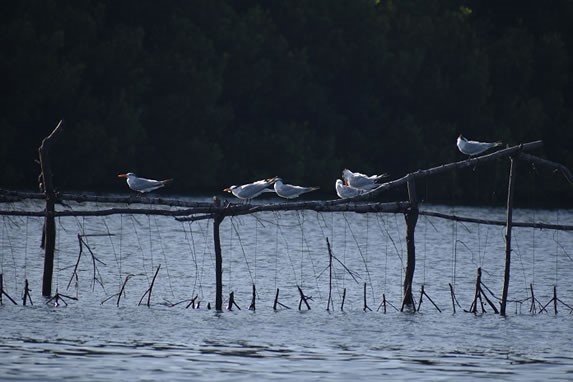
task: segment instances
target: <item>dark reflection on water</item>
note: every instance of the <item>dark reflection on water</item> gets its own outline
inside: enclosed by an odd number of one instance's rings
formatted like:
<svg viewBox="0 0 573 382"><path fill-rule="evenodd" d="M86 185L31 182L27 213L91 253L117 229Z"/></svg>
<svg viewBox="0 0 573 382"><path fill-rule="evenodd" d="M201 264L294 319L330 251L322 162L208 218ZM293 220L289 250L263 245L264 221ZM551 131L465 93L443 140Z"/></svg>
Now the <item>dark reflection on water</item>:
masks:
<svg viewBox="0 0 573 382"><path fill-rule="evenodd" d="M37 248L40 223L33 219L4 219L0 236L0 256L5 289L18 299L24 278L30 278L35 306L0 305L0 380L43 381L207 380L211 381L276 380L477 380L569 380L573 372L572 339L573 315L561 304L559 313L529 314L529 285L533 283L539 300L545 303L551 299L554 284L565 303L573 296L573 265L569 252L573 245L573 235L565 232L516 231L510 294L513 302L506 318L489 313L476 315L452 311L448 283L455 284L457 297L466 310L474 293L476 268L483 267L483 282L499 293L503 271L503 231L495 228L420 218L417 229L416 291L422 285L444 312L439 314L426 299L420 313L400 313L389 306L387 315L377 310L383 292L392 304L399 306L404 255L403 216L293 214L294 213L225 220L222 226L225 292L233 291L242 310L220 313L204 309L206 302L213 302L213 257L209 223L184 225L165 218L119 217L105 219L61 220L55 286L64 291L78 255L77 233L111 232L113 236L88 237L93 250L107 265L99 268L104 287L92 285L93 266L88 258L81 261L78 285L62 293L79 296L79 301L55 308L44 304L40 292L42 257ZM336 256L359 276L357 284L340 266L336 269L333 296L336 308L329 312L325 311L328 288L325 236L329 237ZM573 225L571 211L515 211L516 219ZM473 217L503 218L503 210L435 207L431 208ZM162 265L150 307L137 305L158 264ZM119 307L113 302L100 303L118 290L125 275L133 273ZM313 298L310 311L298 311L298 284ZM202 302L203 310L185 309L185 304L168 306L196 295ZM276 288L281 289L281 302L295 309L271 310ZM257 312L247 311L253 281L257 286ZM373 312L363 312L363 282L368 283L367 298ZM339 310L342 288L348 288L344 313Z"/></svg>

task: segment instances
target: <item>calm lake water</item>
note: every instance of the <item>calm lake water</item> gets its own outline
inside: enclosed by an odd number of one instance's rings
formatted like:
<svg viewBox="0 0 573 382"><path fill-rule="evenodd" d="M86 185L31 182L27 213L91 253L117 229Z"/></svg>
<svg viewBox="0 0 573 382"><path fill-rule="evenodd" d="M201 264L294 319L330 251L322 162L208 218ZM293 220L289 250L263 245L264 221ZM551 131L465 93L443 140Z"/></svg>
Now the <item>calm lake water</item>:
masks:
<svg viewBox="0 0 573 382"><path fill-rule="evenodd" d="M20 304L15 306L4 296L0 308L0 381L53 381L198 380L221 381L264 380L477 380L573 380L573 316L566 304L573 306L573 233L519 228L513 230L513 253L507 317L494 314L488 305L484 314L466 313L474 298L477 267L483 270L482 281L496 299L501 295L504 259L504 227L464 223L420 216L416 231L417 260L414 286L416 302L422 285L441 313L424 297L419 313L399 312L406 255L404 217L398 214L319 213L307 211L257 214L224 220L221 227L225 305L232 291L239 308L219 313L206 309L209 303L214 306L214 255L211 220L182 223L168 217L137 215L57 219L57 248L53 289L68 297L56 307L41 297L43 255L40 247L42 219L0 216L0 266L6 292ZM515 210L513 220L573 225L573 210ZM423 205L420 209L471 217L504 220L504 209ZM552 299L555 285L559 300L557 316L550 303L545 314L531 314L530 283L535 291L537 312ZM335 259L332 269L332 306L326 311L329 291L328 237ZM42 210L41 203L2 204L1 209ZM25 279L29 280L33 305L21 306ZM299 309L299 285L308 297L311 310ZM102 209L108 204L71 204L70 209ZM277 287L280 291L279 302L292 309L272 310ZM145 293L160 265L148 308ZM253 283L257 286L256 311L249 311ZM117 295L126 276L131 275L117 307ZM199 309L185 308L194 295L201 303ZM80 253L79 233L84 241L76 277L72 276ZM459 303L454 314L449 283ZM383 294L387 299L386 314L381 306ZM364 283L367 304L371 311L364 311ZM92 261L91 252L100 261ZM343 290L346 294L342 312Z"/></svg>

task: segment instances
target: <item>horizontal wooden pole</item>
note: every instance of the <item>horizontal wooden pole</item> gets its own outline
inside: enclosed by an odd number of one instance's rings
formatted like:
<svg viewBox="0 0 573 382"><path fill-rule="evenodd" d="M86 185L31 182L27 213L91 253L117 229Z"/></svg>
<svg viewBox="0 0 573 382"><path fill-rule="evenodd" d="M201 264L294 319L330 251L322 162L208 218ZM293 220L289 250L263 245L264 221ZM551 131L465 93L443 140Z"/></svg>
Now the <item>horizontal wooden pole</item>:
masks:
<svg viewBox="0 0 573 382"><path fill-rule="evenodd" d="M505 226L507 222L495 220L483 219L465 217L437 212L429 211L419 211L419 215L428 216L450 220L455 221L488 225ZM569 225L563 225L542 223L514 222L512 224L513 227L527 228L546 229L552 230L573 231L573 226Z"/></svg>
<svg viewBox="0 0 573 382"><path fill-rule="evenodd" d="M522 144L497 151L492 153L470 158L462 161L454 162L427 169L410 173L398 179L388 182L382 184L376 188L368 192L352 198L330 201L329 204L340 204L370 199L385 191L401 186L406 185L409 179L417 179L465 168L473 167L502 158L508 157L520 152L532 150L542 147L543 143L541 140L531 142Z"/></svg>
<svg viewBox="0 0 573 382"><path fill-rule="evenodd" d="M61 203L64 201L72 201L80 203L86 202L105 203L139 204L154 205L163 205L175 207L188 207L192 208L199 207L208 207L213 206L213 202L199 202L182 198L168 198L137 194L123 195L97 195L82 193L57 193L57 200ZM42 193L27 192L19 191L15 191L0 189L0 202L15 202L27 199L45 200L45 195Z"/></svg>
<svg viewBox="0 0 573 382"><path fill-rule="evenodd" d="M381 212L395 213L405 211L409 206L409 202L372 203L350 204L336 206L322 205L321 202L303 202L299 203L286 203L259 205L254 206L250 205L232 204L228 204L222 207L217 207L212 204L205 206L177 210L169 209L133 208L115 208L96 210L67 210L54 212L54 217L85 216L105 216L121 214L150 215L169 216L178 217L185 216L185 218L179 218L180 221L186 221L199 220L210 218L212 213L219 213L223 212L225 216L233 216L242 215L259 212L296 210L311 210L319 212L354 212L358 213ZM45 216L45 211L5 210L0 210L0 216L20 216L41 217ZM207 214L208 216L200 218L191 216L190 215Z"/></svg>
<svg viewBox="0 0 573 382"><path fill-rule="evenodd" d="M218 210L226 216L236 216L249 214L259 212L287 211L304 210L309 210L319 212L343 212L366 213L382 212L391 213L398 213L405 212L410 205L408 201L381 203L353 203L341 205L333 205L326 202L309 201L308 202L283 203L259 205L254 206L250 205L238 205L230 204L224 207L224 211ZM212 215L208 214L206 215L192 216L181 218L175 218L179 221L194 221L210 219Z"/></svg>

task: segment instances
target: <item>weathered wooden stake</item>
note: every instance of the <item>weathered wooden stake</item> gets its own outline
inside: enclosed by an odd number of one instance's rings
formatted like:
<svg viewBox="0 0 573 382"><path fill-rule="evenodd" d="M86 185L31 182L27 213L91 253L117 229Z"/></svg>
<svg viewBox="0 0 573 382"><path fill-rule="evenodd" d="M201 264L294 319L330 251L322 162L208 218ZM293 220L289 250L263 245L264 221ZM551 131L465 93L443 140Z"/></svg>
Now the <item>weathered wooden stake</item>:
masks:
<svg viewBox="0 0 573 382"><path fill-rule="evenodd" d="M228 310L231 311L233 306L237 307L240 311L241 309L236 303L234 298L234 294L233 290L230 294L228 305Z"/></svg>
<svg viewBox="0 0 573 382"><path fill-rule="evenodd" d="M286 309L290 309L291 308L283 304L278 301L279 295L279 288L277 288L277 289L273 306L273 310L277 311L277 306L280 306ZM299 291L302 295L302 291L299 287ZM300 310L300 306L299 304L299 308Z"/></svg>
<svg viewBox="0 0 573 382"><path fill-rule="evenodd" d="M303 301L309 311L311 308L307 301L308 300L313 298L305 296L300 286L297 286L300 296L300 300L298 308L300 311Z"/></svg>
<svg viewBox="0 0 573 382"><path fill-rule="evenodd" d="M420 307L423 299L423 296L426 296L428 299L438 311L439 312L441 313L441 310L437 305L425 291L424 285L422 285L421 289L421 293L418 306L418 311L420 311Z"/></svg>
<svg viewBox="0 0 573 382"><path fill-rule="evenodd" d="M378 312L383 306L384 310L383 308L383 313L385 313L387 312L386 301L385 295L383 292L382 301L377 310Z"/></svg>
<svg viewBox="0 0 573 382"><path fill-rule="evenodd" d="M329 256L329 291L327 303L327 311L330 311L330 308L332 301L332 259L333 257L329 241L327 236L326 240Z"/></svg>
<svg viewBox="0 0 573 382"><path fill-rule="evenodd" d="M44 240L43 244L45 253L44 264L43 282L42 295L50 298L52 289L53 266L54 258L56 235L55 220L54 216L56 196L53 185L52 173L50 159L50 148L54 140L63 129L63 120L61 120L49 136L43 139L41 145L38 150L41 169L41 173L39 178L40 182L40 188L44 193L46 202L43 236Z"/></svg>
<svg viewBox="0 0 573 382"><path fill-rule="evenodd" d="M122 284L121 288L118 294L118 297L116 302L116 306L120 307L119 306L121 297L125 290L126 285L128 280L129 280L132 275L127 275L123 283Z"/></svg>
<svg viewBox="0 0 573 382"><path fill-rule="evenodd" d="M515 187L515 181L517 173L517 161L514 157L510 157L510 166L509 181L507 201L506 231L505 236L505 259L504 282L501 300L500 315L505 316L506 314L506 309L510 276L511 250L511 235L512 225L513 203Z"/></svg>
<svg viewBox="0 0 573 382"><path fill-rule="evenodd" d="M530 283L530 287L531 299L530 313L536 314L537 313L536 304L535 306L536 300L534 294L533 287L532 283Z"/></svg>
<svg viewBox="0 0 573 382"><path fill-rule="evenodd" d="M277 288L277 289L274 302L273 306L273 310L277 310L278 301L279 293L279 288Z"/></svg>
<svg viewBox="0 0 573 382"><path fill-rule="evenodd" d="M0 305L3 305L2 298L2 296L6 296L14 305L17 305L16 301L9 296L7 292L3 289L3 274L0 273Z"/></svg>
<svg viewBox="0 0 573 382"><path fill-rule="evenodd" d="M454 315L456 312L455 296L452 284L450 282L449 285L451 295L453 310Z"/></svg>
<svg viewBox="0 0 573 382"><path fill-rule="evenodd" d="M424 289L424 285L422 283L420 296L419 300L417 310L420 311L422 302L423 302Z"/></svg>
<svg viewBox="0 0 573 382"><path fill-rule="evenodd" d="M215 261L216 283L216 294L215 309L218 311L222 311L223 304L222 279L222 255L220 239L220 225L224 218L224 215L220 213L215 213L213 216L214 219L213 224L214 233L215 255Z"/></svg>
<svg viewBox="0 0 573 382"><path fill-rule="evenodd" d="M31 306L33 303L30 294L29 283L27 278L25 281L25 286L23 300L23 305L26 305L28 300L29 300Z"/></svg>
<svg viewBox="0 0 573 382"><path fill-rule="evenodd" d="M407 250L407 262L404 283L404 296L401 310L402 312L405 306L409 306L416 310L412 292L412 286L415 269L415 242L414 235L419 213L418 208L415 183L414 176L410 174L408 177L407 182L408 191L410 206L405 214L406 225L407 230L406 234Z"/></svg>
<svg viewBox="0 0 573 382"><path fill-rule="evenodd" d="M475 314L476 312L477 314L477 303L479 299L481 303L481 276L482 274L481 267L478 267L477 272L476 285L475 290L474 299L470 307L470 312ZM483 310L483 302L482 304L482 312Z"/></svg>
<svg viewBox="0 0 573 382"><path fill-rule="evenodd" d="M367 295L366 291L367 289L367 285L368 284L364 283L363 290L363 311L372 311L372 310L367 304Z"/></svg>
<svg viewBox="0 0 573 382"><path fill-rule="evenodd" d="M341 311L344 311L344 306L346 294L346 288L344 288L343 291L341 306Z"/></svg>
<svg viewBox="0 0 573 382"><path fill-rule="evenodd" d="M555 284L553 288L554 296L553 294L554 310L555 314L559 313L558 312L557 305L558 300L557 295L556 288Z"/></svg>
<svg viewBox="0 0 573 382"><path fill-rule="evenodd" d="M256 287L254 283L252 286L252 298L251 303L248 309L251 310L255 311L256 309Z"/></svg>
<svg viewBox="0 0 573 382"><path fill-rule="evenodd" d="M196 296L191 299L187 305L186 308L187 310L190 307L192 307L192 309L195 309L195 301L197 300L198 296L197 294Z"/></svg>
<svg viewBox="0 0 573 382"><path fill-rule="evenodd" d="M147 304L145 304L149 307L150 306L150 302L152 291L156 278L161 267L161 264L159 264L153 277L149 288L146 291L141 298L138 304L140 306L145 296L147 295Z"/></svg>

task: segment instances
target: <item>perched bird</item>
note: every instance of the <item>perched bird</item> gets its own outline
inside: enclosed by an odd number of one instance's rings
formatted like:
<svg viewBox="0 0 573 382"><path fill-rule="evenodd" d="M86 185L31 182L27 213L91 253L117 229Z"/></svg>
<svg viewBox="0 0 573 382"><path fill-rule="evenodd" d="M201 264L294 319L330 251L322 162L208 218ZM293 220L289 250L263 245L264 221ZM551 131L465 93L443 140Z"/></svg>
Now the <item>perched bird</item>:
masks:
<svg viewBox="0 0 573 382"><path fill-rule="evenodd" d="M379 186L378 181L388 176L388 174L374 175L369 176L358 172L353 172L347 168L342 171L342 177L346 185L356 188L366 190L371 190Z"/></svg>
<svg viewBox="0 0 573 382"><path fill-rule="evenodd" d="M283 183L282 178L276 178L274 185L274 189L277 195L283 198L290 199L296 198L305 193L313 191L319 189L319 187L307 187L288 184Z"/></svg>
<svg viewBox="0 0 573 382"><path fill-rule="evenodd" d="M120 174L117 177L126 178L129 188L135 191L142 193L146 193L163 187L173 181L173 179L160 180L156 180L137 177L134 173L128 172L130 173Z"/></svg>
<svg viewBox="0 0 573 382"><path fill-rule="evenodd" d="M275 192L268 187L274 184L278 178L274 177L269 179L261 180L252 183L241 185L242 186L233 185L223 190L227 192L231 193L236 197L243 200L249 200L254 198L258 196L264 192Z"/></svg>
<svg viewBox="0 0 573 382"><path fill-rule="evenodd" d="M367 190L354 187L344 184L342 180L341 179L337 179L335 185L337 195L342 199L351 198L365 193L369 191Z"/></svg>
<svg viewBox="0 0 573 382"><path fill-rule="evenodd" d="M491 148L496 147L502 145L502 142L481 142L468 140L460 134L457 140L457 146L460 152L467 155L472 156L478 155L482 153Z"/></svg>

